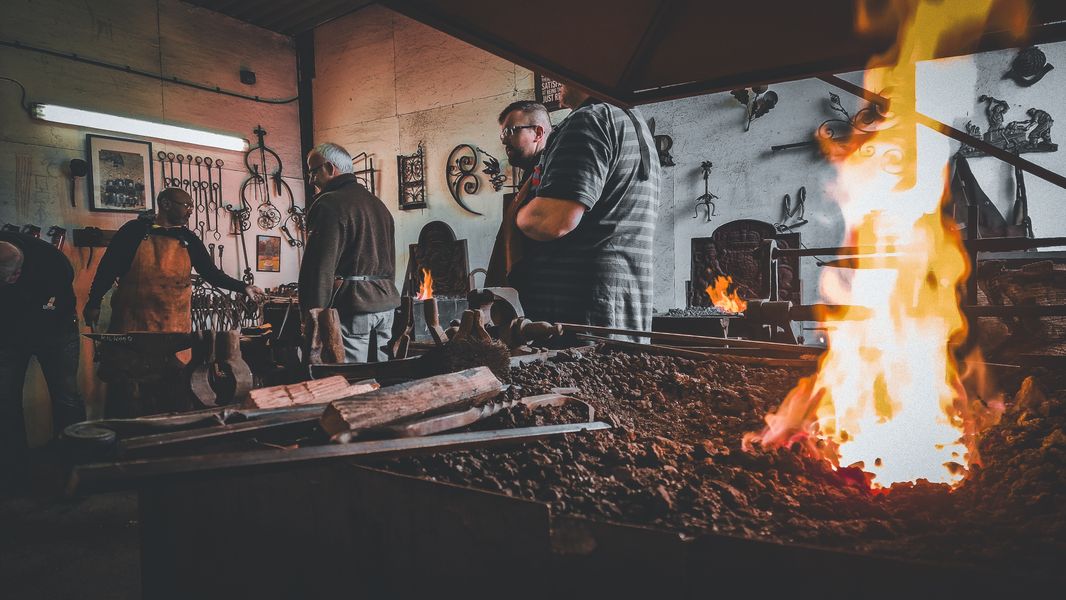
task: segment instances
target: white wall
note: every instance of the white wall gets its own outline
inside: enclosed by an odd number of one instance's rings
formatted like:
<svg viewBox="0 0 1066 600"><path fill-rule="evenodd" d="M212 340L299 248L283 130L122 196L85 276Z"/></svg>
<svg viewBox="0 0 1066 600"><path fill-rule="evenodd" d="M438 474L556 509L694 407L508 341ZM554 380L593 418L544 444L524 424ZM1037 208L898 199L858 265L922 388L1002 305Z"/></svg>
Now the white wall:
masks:
<svg viewBox="0 0 1066 600"><path fill-rule="evenodd" d="M142 1L5 0L0 25L0 38L87 57L267 98L288 98L296 95L295 49L292 39L174 0ZM267 145L279 151L298 204L303 205L297 103L271 105L230 97L38 53L0 46L0 75L18 80L27 87L27 101L57 104L240 135L255 143L253 128L259 123L268 131ZM0 81L0 223L35 224L45 230L54 224L68 229L66 252L76 270L75 288L80 304L84 302L99 259L98 249L92 270L84 268L89 250L72 248L70 231L90 225L115 230L135 215L89 212L86 180L78 182L77 207L70 207L70 179L66 167L71 158L87 159L85 134L125 135L44 123L30 118L19 106L20 90L10 82ZM224 202L239 203L237 192L248 174L243 166L241 153L150 140L154 149L224 159ZM38 443L49 436L48 396L34 368L27 386L26 401L31 440ZM283 243L281 273L256 273L256 283L264 287L296 280L299 256ZM80 386L92 410L96 405L97 385L91 363L91 344L83 344ZM233 235L223 235L225 271L237 275L238 244ZM238 81L241 66L256 71L258 83L249 87ZM248 234L250 260L255 261L255 235L261 233L254 223ZM226 218L221 233L226 234Z"/></svg>

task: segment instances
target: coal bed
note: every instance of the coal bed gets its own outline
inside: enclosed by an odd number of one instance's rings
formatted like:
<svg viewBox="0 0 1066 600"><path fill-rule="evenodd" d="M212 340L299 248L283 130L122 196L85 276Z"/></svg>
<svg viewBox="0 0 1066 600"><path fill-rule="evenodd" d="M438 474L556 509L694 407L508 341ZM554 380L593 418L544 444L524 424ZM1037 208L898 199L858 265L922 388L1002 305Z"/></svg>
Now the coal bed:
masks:
<svg viewBox="0 0 1066 600"><path fill-rule="evenodd" d="M1060 579L1066 542L1066 377L1045 370L1019 371L998 383L1009 392L1002 420L982 435L979 445L984 467L973 467L966 481L955 489L922 481L871 492L858 468L834 470L826 462L803 456L798 448L769 451L740 449L743 433L761 430L765 414L775 408L805 371L602 350L562 353L546 361L512 368L512 394L541 394L557 387L577 387L576 396L595 408L596 418L613 424L613 429L548 439L521 447L479 449L375 461L370 466L402 474L548 503L553 513L657 529L686 535L717 534L783 544L796 544L969 569L1042 581ZM515 409L494 417L491 428L573 422L575 415L560 409L532 411Z"/></svg>

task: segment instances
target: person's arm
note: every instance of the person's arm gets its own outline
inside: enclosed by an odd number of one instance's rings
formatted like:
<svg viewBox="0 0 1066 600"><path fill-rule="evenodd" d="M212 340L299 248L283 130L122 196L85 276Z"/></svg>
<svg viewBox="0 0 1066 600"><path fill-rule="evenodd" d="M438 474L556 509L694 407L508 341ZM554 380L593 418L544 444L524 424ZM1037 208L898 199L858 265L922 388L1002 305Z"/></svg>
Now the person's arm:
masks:
<svg viewBox="0 0 1066 600"><path fill-rule="evenodd" d="M516 219L518 227L524 235L538 241L549 241L561 238L577 228L585 212L593 207L601 196L613 155L612 130L593 110L578 110L570 115L555 133L556 138L544 156L537 196L520 208Z"/></svg>
<svg viewBox="0 0 1066 600"><path fill-rule="evenodd" d="M243 282L227 275L216 266L203 242L190 231L186 230L182 232L184 239L188 245L188 250L192 266L199 275L210 284L223 289L243 293L246 286Z"/></svg>
<svg viewBox="0 0 1066 600"><path fill-rule="evenodd" d="M308 235L299 277L299 298L301 310L308 311L313 308L324 308L329 304L332 294L334 281L343 243L340 218L336 211L326 202L320 201L308 218Z"/></svg>
<svg viewBox="0 0 1066 600"><path fill-rule="evenodd" d="M113 237L102 257L100 258L85 306L86 309L99 309L103 297L112 287L117 279L128 272L134 256L143 238L146 228L146 224L138 220L134 220L127 223L120 228Z"/></svg>
<svg viewBox="0 0 1066 600"><path fill-rule="evenodd" d="M519 228L527 237L537 241L549 241L561 238L576 228L579 224L586 210L586 206L576 201L545 197L538 195L522 207L518 212L516 221Z"/></svg>

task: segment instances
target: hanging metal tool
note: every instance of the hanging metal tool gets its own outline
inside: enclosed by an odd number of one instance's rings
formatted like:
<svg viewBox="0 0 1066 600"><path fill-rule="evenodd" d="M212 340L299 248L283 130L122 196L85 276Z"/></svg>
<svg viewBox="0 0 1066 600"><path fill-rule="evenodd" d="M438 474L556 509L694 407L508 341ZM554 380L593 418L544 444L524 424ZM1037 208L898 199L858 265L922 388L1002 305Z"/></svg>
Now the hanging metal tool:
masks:
<svg viewBox="0 0 1066 600"><path fill-rule="evenodd" d="M775 229L782 233L789 232L810 222L804 218L806 193L805 186L801 186L797 193L796 199L794 205L789 194L785 194L783 201L783 217L781 222L775 224ZM795 219L790 222L790 219Z"/></svg>
<svg viewBox="0 0 1066 600"><path fill-rule="evenodd" d="M716 216L716 208L713 200L720 198L709 192L709 174L713 164L709 161L702 161L701 168L703 172L703 178L705 185L705 193L696 199L695 212L694 218L698 218L698 211L701 206L706 209L706 222L710 222L712 216Z"/></svg>
<svg viewBox="0 0 1066 600"><path fill-rule="evenodd" d="M249 189L254 199L257 215L257 222L261 229L268 230L278 226L281 222L281 213L271 201L271 191L268 179L271 172L267 157L272 157L279 174L281 170L281 163L279 155L271 149L266 147L264 139L266 132L260 125L254 131L257 137L258 144L245 153L244 162L250 174L241 187L240 195L243 204L251 207L252 203L248 197ZM259 159L253 164L254 157Z"/></svg>
<svg viewBox="0 0 1066 600"><path fill-rule="evenodd" d="M215 161L215 165L218 170L218 179L217 183L218 187L217 191L211 203L215 217L215 226L213 236L216 241L220 240L221 236L219 224L219 211L223 196L222 177L222 168L224 164L223 160L219 159Z"/></svg>

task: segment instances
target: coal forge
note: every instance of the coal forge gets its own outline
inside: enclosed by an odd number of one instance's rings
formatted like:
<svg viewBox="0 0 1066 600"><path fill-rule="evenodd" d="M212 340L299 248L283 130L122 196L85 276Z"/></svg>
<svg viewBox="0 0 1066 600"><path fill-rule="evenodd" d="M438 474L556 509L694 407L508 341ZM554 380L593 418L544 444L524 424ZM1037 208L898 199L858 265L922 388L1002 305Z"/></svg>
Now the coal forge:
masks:
<svg viewBox="0 0 1066 600"><path fill-rule="evenodd" d="M741 449L742 434L761 428L766 412L774 409L800 376L809 374L796 370L598 350L584 353L563 353L550 360L512 368L512 379L524 396L571 385L614 429L556 438L517 448L475 450L380 461L375 466L398 472L548 503L554 514L582 516L691 534L718 533L783 543L795 543L938 564L980 568L990 573L1058 579L1066 545L1066 376L1044 371L1021 373L999 384L1010 393L1002 420L983 435L979 445L984 467L973 467L966 481L954 489L939 483L896 484L888 491L872 492L858 469L833 470L825 461L803 456L798 446L770 451ZM492 426L543 424L565 417L556 413L511 412Z"/></svg>

